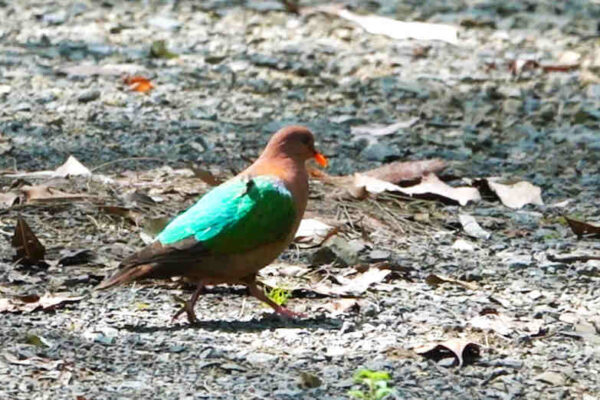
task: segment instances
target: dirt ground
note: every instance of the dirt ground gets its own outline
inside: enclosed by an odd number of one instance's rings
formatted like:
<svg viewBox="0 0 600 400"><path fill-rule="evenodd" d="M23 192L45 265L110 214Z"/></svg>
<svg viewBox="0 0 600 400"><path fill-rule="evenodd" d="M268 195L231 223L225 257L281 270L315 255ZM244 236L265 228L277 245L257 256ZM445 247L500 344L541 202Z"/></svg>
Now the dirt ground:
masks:
<svg viewBox="0 0 600 400"><path fill-rule="evenodd" d="M0 399L342 399L359 386L352 377L360 369L389 371L397 399L600 399L600 240L573 234L564 217L600 224L599 202L600 172L600 4L593 1L348 1L340 3L355 16L377 15L398 20L448 24L458 29L457 40L405 40L368 32L334 7L309 9L326 3L302 1L299 15L276 1L0 1L0 289ZM266 284L291 290L287 306L309 317L292 321L275 316L241 287L214 286L197 302L198 325L170 319L193 289L177 281L139 283L102 292L92 290L124 257L142 246L160 224L194 202L209 186L201 176L229 177L253 161L272 133L290 122L309 125L330 162L329 175L347 175L393 162L439 158L449 165L437 174L449 185L473 187L481 178L500 177L504 183L526 181L540 188L543 203L511 208L482 189L483 199L466 204L386 193L352 197L350 184L313 179L307 216L337 227L340 232L320 245L295 244L261 274ZM23 218L46 249L45 262L27 266L15 261L11 240L19 217ZM452 339L479 344L479 355L464 360L421 353L418 347ZM72 154L94 174L65 178L32 172L53 171ZM135 92L123 80L124 75L146 76L155 87L147 93ZM43 295L62 296L72 300L42 311ZM51 186L50 199L36 202L29 186ZM472 216L488 234L466 229L464 215ZM377 135L372 125L386 126L404 121L389 134Z"/></svg>

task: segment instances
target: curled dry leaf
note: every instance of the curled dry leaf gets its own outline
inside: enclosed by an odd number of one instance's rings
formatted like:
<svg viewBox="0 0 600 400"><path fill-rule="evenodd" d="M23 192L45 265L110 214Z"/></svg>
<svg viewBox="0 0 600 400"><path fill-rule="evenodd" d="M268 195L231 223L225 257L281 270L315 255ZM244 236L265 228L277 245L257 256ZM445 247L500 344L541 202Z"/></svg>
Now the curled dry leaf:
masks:
<svg viewBox="0 0 600 400"><path fill-rule="evenodd" d="M46 202L68 200L79 200L91 197L92 196L81 194L76 194L66 193L54 188L44 185L40 185L30 186L26 185L21 188L21 192L25 195L25 203L31 203Z"/></svg>
<svg viewBox="0 0 600 400"><path fill-rule="evenodd" d="M131 90L143 93L146 93L153 89L154 87L150 80L142 76L136 75L138 76L127 76L123 79L124 83L128 85Z"/></svg>
<svg viewBox="0 0 600 400"><path fill-rule="evenodd" d="M458 44L458 31L454 26L441 24L418 22L405 22L385 17L370 15L363 16L351 12L345 9L341 9L334 7L323 9L323 11L333 13L340 17L355 23L371 34L377 34L384 35L397 40L411 39L422 40L437 40L446 42L452 44Z"/></svg>
<svg viewBox="0 0 600 400"><path fill-rule="evenodd" d="M486 231L479 225L474 217L470 215L466 214L459 214L459 220L466 234L474 238L483 239L489 239L492 235L487 231Z"/></svg>
<svg viewBox="0 0 600 400"><path fill-rule="evenodd" d="M472 201L475 202L481 200L481 197L478 190L472 187L453 187L448 185L442 181L434 174L429 174L424 176L420 184L407 188L403 188L403 193L413 196L418 196L424 198L428 198L432 197L444 201L449 201L457 203L463 206Z"/></svg>
<svg viewBox="0 0 600 400"><path fill-rule="evenodd" d="M42 296L37 295L17 296L13 298L0 298L0 312L32 312L38 310L50 310L58 307L64 304L69 303L77 302L84 298L81 296L71 297L58 294L46 294Z"/></svg>
<svg viewBox="0 0 600 400"><path fill-rule="evenodd" d="M426 283L432 286L437 286L445 283L449 283L458 285L470 290L477 290L478 286L474 283L460 280L436 274L430 274L425 279Z"/></svg>
<svg viewBox="0 0 600 400"><path fill-rule="evenodd" d="M586 222L580 221L566 217L564 217L573 232L579 237L600 238L600 226L593 225Z"/></svg>
<svg viewBox="0 0 600 400"><path fill-rule="evenodd" d="M402 121L389 125L371 125L351 127L351 134L359 137L364 136L368 136L377 137L391 135L395 133L401 129L406 129L411 127L419 121L418 117L406 121Z"/></svg>
<svg viewBox="0 0 600 400"><path fill-rule="evenodd" d="M25 221L25 220L19 217L15 229L12 239L11 244L16 250L16 254L15 258L24 264L36 264L44 259L45 252L45 248L37 238L31 229Z"/></svg>
<svg viewBox="0 0 600 400"><path fill-rule="evenodd" d="M431 343L415 348L414 351L418 354L428 358L432 358L437 360L451 356L455 357L459 367L463 365L465 361L473 359L479 356L480 349L480 345L477 343L468 339L454 338L443 342Z"/></svg>
<svg viewBox="0 0 600 400"><path fill-rule="evenodd" d="M88 168L84 166L81 162L71 155L64 164L57 168L54 172L54 176L58 177L77 176L91 176L92 172Z"/></svg>
<svg viewBox="0 0 600 400"><path fill-rule="evenodd" d="M541 195L541 188L525 181L522 181L511 185L507 185L498 183L492 178L488 178L486 181L491 191L493 191L504 205L510 208L517 209L521 208L527 204L544 205Z"/></svg>
<svg viewBox="0 0 600 400"><path fill-rule="evenodd" d="M304 218L301 222L295 236L294 242L302 247L313 247L321 245L324 242L330 237L338 232L338 228L329 225L317 219L309 218Z"/></svg>
<svg viewBox="0 0 600 400"><path fill-rule="evenodd" d="M9 208L18 203L18 201L19 197L17 193L13 192L8 192L6 193L0 193L0 209Z"/></svg>

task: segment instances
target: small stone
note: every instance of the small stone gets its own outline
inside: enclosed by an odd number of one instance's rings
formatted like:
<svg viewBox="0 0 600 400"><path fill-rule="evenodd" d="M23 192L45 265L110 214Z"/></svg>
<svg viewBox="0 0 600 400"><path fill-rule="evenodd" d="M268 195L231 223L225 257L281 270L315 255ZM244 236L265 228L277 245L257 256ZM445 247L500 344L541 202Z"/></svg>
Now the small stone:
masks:
<svg viewBox="0 0 600 400"><path fill-rule="evenodd" d="M523 106L523 102L521 100L515 99L509 98L511 99L508 99L503 102L502 109L505 114L519 114L521 111Z"/></svg>
<svg viewBox="0 0 600 400"><path fill-rule="evenodd" d="M561 386L565 384L566 380L564 376L560 373L551 371L547 371L537 376L536 375L535 380L541 381L556 386Z"/></svg>
<svg viewBox="0 0 600 400"><path fill-rule="evenodd" d="M382 250L374 250L370 252L368 256L368 260L371 262L379 262L387 260L390 258L390 252Z"/></svg>
<svg viewBox="0 0 600 400"><path fill-rule="evenodd" d="M270 363L276 360L278 356L271 354L263 353L255 352L257 353L252 353L247 356L246 361L251 364L254 365L260 365Z"/></svg>
<svg viewBox="0 0 600 400"><path fill-rule="evenodd" d="M378 161L383 162L388 161L392 161L400 158L400 154L392 147L385 145L381 143L374 143L367 146L361 153L362 157L369 161Z"/></svg>
<svg viewBox="0 0 600 400"><path fill-rule="evenodd" d="M460 251L471 252L475 250L474 245L469 242L463 239L457 239L452 246L453 249L456 250Z"/></svg>
<svg viewBox="0 0 600 400"><path fill-rule="evenodd" d="M95 100L99 98L100 96L100 90L91 89L85 91L79 95L78 100L79 102L83 103L87 103Z"/></svg>
<svg viewBox="0 0 600 400"><path fill-rule="evenodd" d="M166 17L160 16L156 16L149 19L148 23L150 26L164 30L172 31L177 30L181 27L181 23L174 19Z"/></svg>

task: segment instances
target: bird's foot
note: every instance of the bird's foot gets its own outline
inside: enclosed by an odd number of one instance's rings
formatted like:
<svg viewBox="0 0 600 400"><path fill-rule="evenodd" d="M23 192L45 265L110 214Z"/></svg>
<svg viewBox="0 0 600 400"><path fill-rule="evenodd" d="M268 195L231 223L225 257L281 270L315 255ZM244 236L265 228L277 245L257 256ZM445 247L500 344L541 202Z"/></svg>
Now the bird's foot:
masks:
<svg viewBox="0 0 600 400"><path fill-rule="evenodd" d="M188 322L191 324L196 324L197 320L195 313L193 309L193 305L190 304L187 300L184 304L171 319L171 323L173 323L185 312L187 315Z"/></svg>
<svg viewBox="0 0 600 400"><path fill-rule="evenodd" d="M285 307L281 306L278 306L274 308L274 309L277 314L285 316L285 317L294 319L297 318L306 318L307 314L302 313L298 312L295 312Z"/></svg>

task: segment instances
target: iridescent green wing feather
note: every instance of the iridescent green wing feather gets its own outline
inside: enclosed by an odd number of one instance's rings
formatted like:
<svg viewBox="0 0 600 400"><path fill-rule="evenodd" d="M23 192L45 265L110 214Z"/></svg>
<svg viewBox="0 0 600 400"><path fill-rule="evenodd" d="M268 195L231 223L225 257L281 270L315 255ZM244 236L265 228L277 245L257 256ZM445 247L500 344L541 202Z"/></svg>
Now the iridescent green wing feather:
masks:
<svg viewBox="0 0 600 400"><path fill-rule="evenodd" d="M208 252L220 254L239 253L253 249L262 245L282 240L288 235L293 225L296 214L294 203L290 192L277 177L270 176L261 176L250 179L234 179L215 188L202 197L196 204L173 220L156 238L163 245L177 248L179 243L189 243L192 237Z"/></svg>

